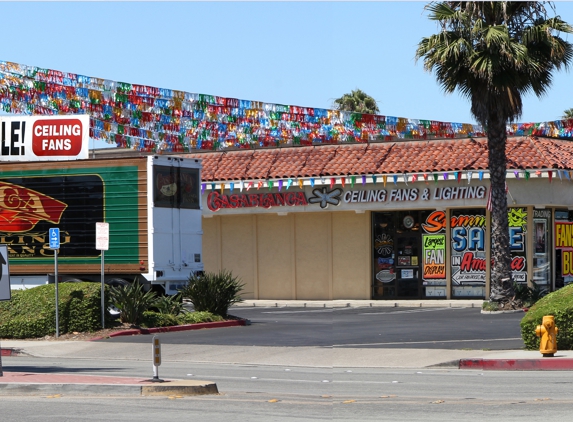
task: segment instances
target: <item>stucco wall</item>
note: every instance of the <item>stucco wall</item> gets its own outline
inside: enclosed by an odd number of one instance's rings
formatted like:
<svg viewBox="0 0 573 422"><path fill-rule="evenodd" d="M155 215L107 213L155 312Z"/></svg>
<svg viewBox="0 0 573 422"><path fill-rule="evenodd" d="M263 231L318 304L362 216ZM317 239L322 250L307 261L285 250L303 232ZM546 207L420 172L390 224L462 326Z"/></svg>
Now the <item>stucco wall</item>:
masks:
<svg viewBox="0 0 573 422"><path fill-rule="evenodd" d="M370 299L370 216L368 212L360 214L352 212L301 213L282 216L275 214L257 214L237 216L221 215L203 219L203 244L204 262L206 271L230 270L245 282L244 299L283 299L318 300L341 299Z"/></svg>
<svg viewBox="0 0 573 422"><path fill-rule="evenodd" d="M371 299L371 258L372 254L371 245L371 235L370 212L359 214L352 212L332 213L333 259L333 299Z"/></svg>

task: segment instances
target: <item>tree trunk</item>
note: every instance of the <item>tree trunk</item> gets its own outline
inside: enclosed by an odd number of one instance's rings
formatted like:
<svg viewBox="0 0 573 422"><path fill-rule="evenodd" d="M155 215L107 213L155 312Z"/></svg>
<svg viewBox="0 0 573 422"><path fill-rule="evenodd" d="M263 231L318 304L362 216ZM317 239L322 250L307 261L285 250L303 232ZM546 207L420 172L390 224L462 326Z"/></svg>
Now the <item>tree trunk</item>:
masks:
<svg viewBox="0 0 573 422"><path fill-rule="evenodd" d="M508 214L506 184L506 123L497 116L490 115L487 128L489 157L488 164L490 173L492 210L491 211L491 235L492 245L491 254L492 258L490 299L501 304L509 302L515 297L511 275L511 256L509 242Z"/></svg>

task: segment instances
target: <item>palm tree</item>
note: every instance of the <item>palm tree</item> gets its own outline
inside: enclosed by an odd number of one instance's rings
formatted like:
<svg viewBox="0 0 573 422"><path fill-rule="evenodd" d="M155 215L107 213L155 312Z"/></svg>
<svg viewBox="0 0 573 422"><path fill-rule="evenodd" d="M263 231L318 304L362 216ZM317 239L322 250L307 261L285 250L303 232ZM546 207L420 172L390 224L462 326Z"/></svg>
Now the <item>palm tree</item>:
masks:
<svg viewBox="0 0 573 422"><path fill-rule="evenodd" d="M570 109L565 110L563 115L562 118L562 119L566 120L573 119L573 108L568 108Z"/></svg>
<svg viewBox="0 0 573 422"><path fill-rule="evenodd" d="M491 273L491 300L503 305L513 301L514 293L511 279L506 188L506 124L521 117L522 111L522 95L532 92L539 97L546 93L552 82L552 74L555 69L568 68L573 56L572 45L560 37L559 33L573 33L573 28L558 17L548 18L546 9L541 2L460 2L431 2L425 7L429 12L429 18L438 22L442 31L421 40L416 50L416 60L423 58L424 69L435 73L437 80L447 94L457 90L471 101L471 113L487 131L488 145L488 166L490 174L492 202L492 255L494 262Z"/></svg>
<svg viewBox="0 0 573 422"><path fill-rule="evenodd" d="M345 94L341 97L335 100L334 99L333 108L337 110L368 114L377 114L379 111L376 100L359 89L352 90L350 94Z"/></svg>

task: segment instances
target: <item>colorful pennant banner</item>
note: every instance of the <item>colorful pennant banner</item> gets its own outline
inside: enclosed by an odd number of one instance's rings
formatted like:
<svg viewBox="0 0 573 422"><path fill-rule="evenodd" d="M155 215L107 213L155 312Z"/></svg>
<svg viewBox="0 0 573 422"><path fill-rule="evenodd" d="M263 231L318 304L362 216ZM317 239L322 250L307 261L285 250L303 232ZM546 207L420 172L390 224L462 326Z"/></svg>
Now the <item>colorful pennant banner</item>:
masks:
<svg viewBox="0 0 573 422"><path fill-rule="evenodd" d="M8 62L0 61L0 108L6 112L31 115L90 114L90 137L126 148L150 151L185 152L195 150L221 150L227 148L258 148L293 145L335 144L405 139L451 138L483 135L482 126L345 112L334 110L274 104L165 89L108 80Z"/></svg>
<svg viewBox="0 0 573 422"><path fill-rule="evenodd" d="M481 126L477 125L345 112L334 110L284 105L199 94L113 81L9 62L0 61L0 109L6 112L31 115L90 114L90 137L121 147L147 151L187 152L195 150L222 150L226 148L258 148L295 145L362 143L400 139L450 138L486 135ZM554 122L509 124L507 130L509 135L533 135L553 137L573 137L573 120L559 120Z"/></svg>

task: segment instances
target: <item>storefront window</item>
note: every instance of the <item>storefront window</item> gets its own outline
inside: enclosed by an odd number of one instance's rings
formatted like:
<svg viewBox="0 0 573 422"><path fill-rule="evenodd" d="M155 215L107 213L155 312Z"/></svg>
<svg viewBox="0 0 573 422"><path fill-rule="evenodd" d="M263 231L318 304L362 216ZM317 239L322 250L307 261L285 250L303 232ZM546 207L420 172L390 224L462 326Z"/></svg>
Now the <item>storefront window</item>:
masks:
<svg viewBox="0 0 573 422"><path fill-rule="evenodd" d="M551 221L551 210L539 209L533 209L533 280L539 287L550 288L551 264Z"/></svg>
<svg viewBox="0 0 573 422"><path fill-rule="evenodd" d="M380 298L384 299L396 297L396 287L395 283L396 275L394 247L395 227L395 222L394 213L373 213L373 235L374 249L373 262L374 270L373 293L373 298Z"/></svg>
<svg viewBox="0 0 573 422"><path fill-rule="evenodd" d="M572 232L573 228L573 212L568 210L560 210L556 209L555 214L555 287L557 289L573 282L573 236Z"/></svg>
<svg viewBox="0 0 573 422"><path fill-rule="evenodd" d="M426 297L446 297L447 294L446 287L446 216L445 211L441 210L437 210L423 213L422 236L422 262L423 284Z"/></svg>
<svg viewBox="0 0 573 422"><path fill-rule="evenodd" d="M445 287L440 288L441 294L437 294L433 286L445 286L445 239L441 239L444 235L444 230L430 228L427 230L422 228L427 222L429 217L433 211L399 211L383 213L373 213L373 299L408 298L420 298L427 297L430 290L430 297L445 296ZM438 223L443 225L443 220Z"/></svg>
<svg viewBox="0 0 573 422"><path fill-rule="evenodd" d="M485 210L481 209L451 210L451 252L452 274L452 297L485 297L486 265L485 237L486 227ZM527 218L527 209L518 207L508 209L509 239L512 260L511 265L513 281L520 283L527 283L526 246ZM492 241L492 260L496 242Z"/></svg>
<svg viewBox="0 0 573 422"><path fill-rule="evenodd" d="M452 297L485 297L486 263L485 240L486 217L484 209L466 209L460 210L456 209L451 211L450 225L451 233L451 263Z"/></svg>

